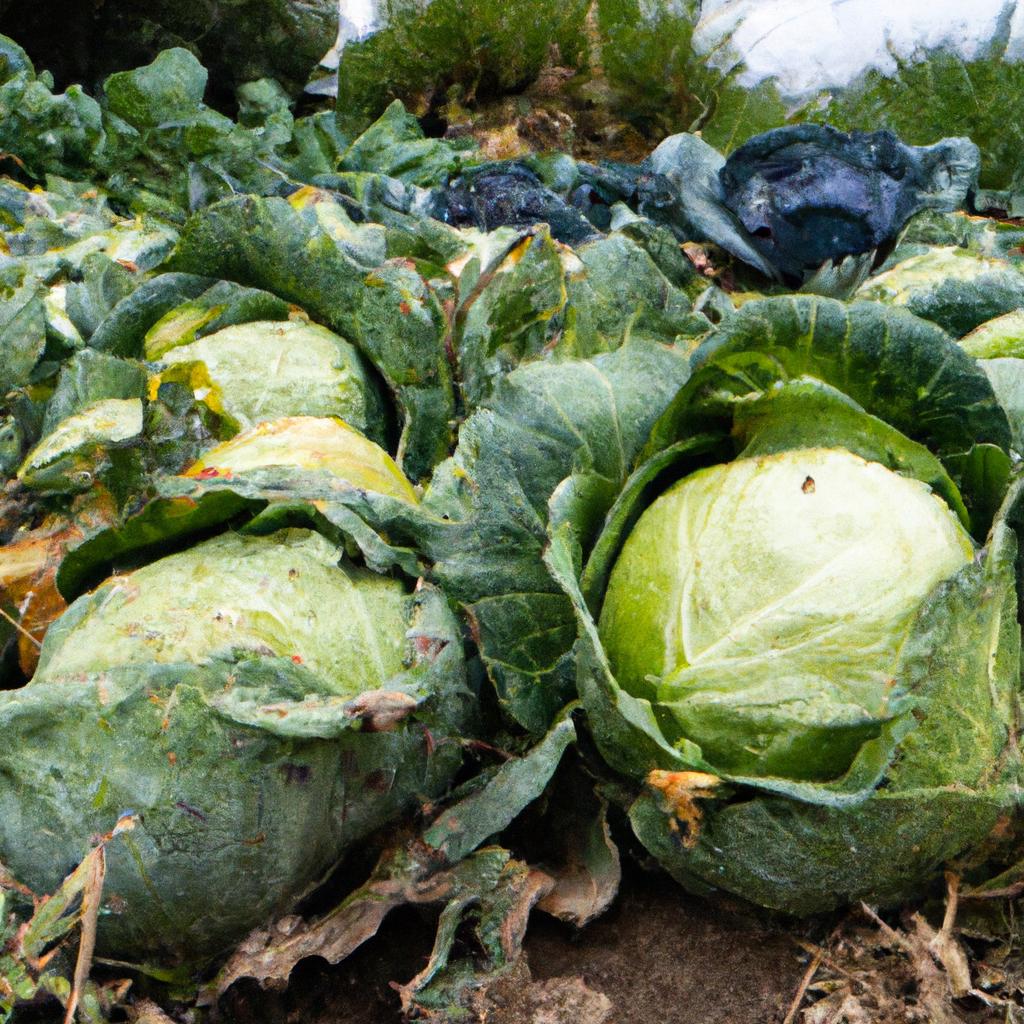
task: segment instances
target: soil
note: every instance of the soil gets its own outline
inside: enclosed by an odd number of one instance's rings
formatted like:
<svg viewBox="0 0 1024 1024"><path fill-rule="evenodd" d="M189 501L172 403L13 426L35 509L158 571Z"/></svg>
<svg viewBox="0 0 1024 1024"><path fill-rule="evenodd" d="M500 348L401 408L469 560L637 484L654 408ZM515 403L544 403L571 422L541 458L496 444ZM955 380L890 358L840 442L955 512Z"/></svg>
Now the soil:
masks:
<svg viewBox="0 0 1024 1024"><path fill-rule="evenodd" d="M578 932L538 912L533 916L525 945L526 963L489 991L477 1008L477 1019L492 1024L776 1024L783 1020L807 966L808 954L785 932L686 894L664 876L630 869L614 906L600 919ZM317 959L301 963L286 993L262 993L255 984L238 983L220 1004L227 1022L245 1024L398 1024L398 998L388 982L407 979L422 968L432 940L433 922L412 912L395 913L375 939L346 962L332 968Z"/></svg>
<svg viewBox="0 0 1024 1024"><path fill-rule="evenodd" d="M784 931L767 929L756 920L731 913L706 901L688 895L664 877L636 872L627 881L625 891L607 914L576 935L553 920L537 915L526 945L533 976L541 980L580 973L588 986L606 995L612 1003L612 1020L626 1024L740 1024L782 1021L805 969L806 955Z"/></svg>
<svg viewBox="0 0 1024 1024"><path fill-rule="evenodd" d="M464 1024L1024 1024L1021 1002L1024 967L1018 950L1006 957L1009 948L936 930L944 913L941 899L930 904L930 920L913 906L880 918L866 910L801 922L764 916L687 894L664 875L627 863L620 894L608 912L580 932L537 911L532 915L522 958L510 972L476 996ZM400 1024L399 998L392 983L410 979L425 966L437 919L408 909L393 913L376 937L336 967L314 957L299 964L286 991L262 991L254 982L238 982L221 1000L215 1024ZM969 989L956 982L960 962L969 973Z"/></svg>

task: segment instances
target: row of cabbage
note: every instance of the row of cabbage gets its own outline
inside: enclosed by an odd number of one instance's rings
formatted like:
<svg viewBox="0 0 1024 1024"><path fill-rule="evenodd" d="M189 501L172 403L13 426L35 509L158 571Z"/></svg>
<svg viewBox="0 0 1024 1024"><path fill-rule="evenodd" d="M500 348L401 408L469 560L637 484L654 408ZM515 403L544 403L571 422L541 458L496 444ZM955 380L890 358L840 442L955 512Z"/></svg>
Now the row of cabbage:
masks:
<svg viewBox="0 0 1024 1024"><path fill-rule="evenodd" d="M827 122L845 130L890 127L911 143L926 144L943 135L970 135L985 153L982 185L991 188L1019 187L1019 150L1024 129L1016 97L1021 87L1021 8L1018 0L982 0L968 11L947 0L910 0L897 10L877 0L809 0L796 9L791 0L512 0L500 7L478 0L238 0L227 9L213 0L197 0L185 7L170 0L118 0L98 8L71 12L57 31L24 0L2 0L0 18L53 53L63 80L88 80L140 60L160 48L187 47L212 69L218 82L234 85L273 75L295 96L305 86L315 94L340 96L339 115L348 125L365 127L395 98L455 125L470 120L480 101L520 92L542 78L534 97L543 107L552 82L571 109L594 112L599 130L621 131L625 123L654 139L678 131L700 131L711 144L727 152L759 132L797 121ZM77 39L75 48L60 45L67 36Z"/></svg>
<svg viewBox="0 0 1024 1024"><path fill-rule="evenodd" d="M8 687L0 696L0 855L18 913L32 913L26 893L53 893L105 834L105 874L95 933L103 956L191 977L296 904L347 854L403 822L420 829L394 877L475 865L447 898L445 958L460 918L501 882L540 899L492 842L546 786L578 731L583 759L644 847L685 886L803 915L861 899L885 904L921 894L946 864L1013 866L1013 848L998 848L1019 803L1019 451L1024 450L1024 231L1012 223L928 210L914 218L885 262L845 300L794 293L741 266L729 291L694 267L670 229L622 205L573 247L553 239L548 226L455 227L432 215L433 193L475 158L423 134L398 107L350 143L312 122L254 157L273 125L226 125L204 107L190 57L177 50L108 83L91 155L24 153L25 174L0 181L0 367L4 396L1 578ZM537 175L572 176L573 160L537 158ZM97 154L129 137L135 148L102 167ZM19 83L67 111L23 66ZM296 155L307 128L318 141L313 165Z"/></svg>

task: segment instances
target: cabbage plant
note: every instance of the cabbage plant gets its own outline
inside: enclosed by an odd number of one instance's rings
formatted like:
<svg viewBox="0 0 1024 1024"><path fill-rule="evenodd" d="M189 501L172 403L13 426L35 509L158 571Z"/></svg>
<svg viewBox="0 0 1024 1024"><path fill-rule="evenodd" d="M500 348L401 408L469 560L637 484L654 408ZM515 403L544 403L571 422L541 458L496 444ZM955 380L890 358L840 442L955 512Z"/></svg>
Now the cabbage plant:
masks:
<svg viewBox="0 0 1024 1024"><path fill-rule="evenodd" d="M794 297L750 301L708 335L691 357L691 372L668 400L638 359L620 388L648 389L655 424L638 444L633 437L644 418L601 391L596 369L552 369L536 386L547 404L520 410L522 435L543 436L548 459L568 468L563 481L549 485L523 469L532 508L546 507L546 562L576 614L576 645L563 633L561 604L521 587L515 609L521 638L514 662L523 665L509 705L522 708L531 677L557 685L568 662L600 753L631 785L625 807L639 840L685 885L700 892L719 888L768 907L806 914L858 899L889 903L922 889L944 863L978 847L1015 804L1018 768L1017 486L1011 483L1010 427L983 370L937 326L881 304ZM489 462L474 439L475 461L463 461L471 487L487 478ZM463 427L463 441L488 428L483 411ZM631 344L616 354L622 373ZM579 410L571 435L563 417Z"/></svg>
<svg viewBox="0 0 1024 1024"><path fill-rule="evenodd" d="M1019 308L1024 301L1024 276L1010 260L951 245L936 245L906 256L867 280L858 290L857 296L905 308L917 315L938 324L956 337L960 337L989 320Z"/></svg>
<svg viewBox="0 0 1024 1024"><path fill-rule="evenodd" d="M384 440L383 400L364 360L350 343L317 324L300 321L270 322L256 321L224 328L194 341L183 339L159 355L161 365L197 364L210 382L204 399L223 413L230 422L243 428L289 415L338 416L362 432L378 440Z"/></svg>
<svg viewBox="0 0 1024 1024"><path fill-rule="evenodd" d="M8 741L0 768L0 860L33 891L48 892L89 852L93 837L110 831L124 814L137 822L109 845L98 937L101 952L124 959L195 964L227 950L253 928L286 911L352 848L372 832L446 790L461 761L460 739L471 721L460 631L443 595L378 558L372 569L361 552L373 532L367 506L415 508L418 494L385 452L341 420L300 417L258 426L207 452L179 481L182 488L220 480L251 491L211 505L193 497L153 501L127 540L101 535L91 547L93 577L105 564L142 564L81 595L48 631L36 673L27 686L3 693L0 711ZM297 495L302 479L308 496L316 479L322 491L361 501L364 519L324 516ZM274 483L279 506L254 496L261 480ZM199 539L229 521L245 528ZM175 539L180 551L151 559ZM67 575L68 593L85 578Z"/></svg>

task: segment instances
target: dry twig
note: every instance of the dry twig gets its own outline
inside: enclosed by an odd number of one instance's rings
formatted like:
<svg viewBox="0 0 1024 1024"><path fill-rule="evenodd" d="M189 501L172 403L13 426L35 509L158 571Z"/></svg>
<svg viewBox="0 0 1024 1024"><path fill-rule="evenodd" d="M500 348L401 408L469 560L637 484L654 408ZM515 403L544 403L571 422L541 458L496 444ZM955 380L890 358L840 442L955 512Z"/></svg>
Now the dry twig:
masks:
<svg viewBox="0 0 1024 1024"><path fill-rule="evenodd" d="M823 954L820 949L813 958L798 987L785 1018L782 1024L793 1024L797 1013L810 985L822 962Z"/></svg>

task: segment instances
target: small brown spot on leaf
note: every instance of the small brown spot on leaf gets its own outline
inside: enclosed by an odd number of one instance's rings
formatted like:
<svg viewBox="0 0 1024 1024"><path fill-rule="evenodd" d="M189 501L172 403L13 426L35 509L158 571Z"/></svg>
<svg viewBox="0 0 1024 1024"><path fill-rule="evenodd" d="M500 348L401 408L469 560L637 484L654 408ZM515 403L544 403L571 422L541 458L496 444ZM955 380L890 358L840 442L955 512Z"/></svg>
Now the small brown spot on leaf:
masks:
<svg viewBox="0 0 1024 1024"><path fill-rule="evenodd" d="M208 820L203 812L183 801L177 801L174 806L196 820L204 823Z"/></svg>
<svg viewBox="0 0 1024 1024"><path fill-rule="evenodd" d="M801 488L804 494L810 494L815 492L816 487L814 479L810 475L806 476Z"/></svg>
<svg viewBox="0 0 1024 1024"><path fill-rule="evenodd" d="M436 660L437 658L447 645L448 641L434 637L422 635L418 635L413 638L413 644L415 652L420 659L425 659L432 662Z"/></svg>
<svg viewBox="0 0 1024 1024"><path fill-rule="evenodd" d="M345 712L350 717L359 719L363 729L369 732L379 732L390 731L417 708L417 700L408 694L397 691L374 690L364 693L346 705Z"/></svg>

